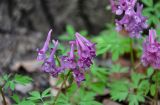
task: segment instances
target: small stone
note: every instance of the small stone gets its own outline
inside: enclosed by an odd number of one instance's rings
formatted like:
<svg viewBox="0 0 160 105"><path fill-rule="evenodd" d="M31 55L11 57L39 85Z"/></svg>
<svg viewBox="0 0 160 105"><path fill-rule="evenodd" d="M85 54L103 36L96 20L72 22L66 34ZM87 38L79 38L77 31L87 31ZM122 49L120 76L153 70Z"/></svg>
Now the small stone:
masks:
<svg viewBox="0 0 160 105"><path fill-rule="evenodd" d="M33 84L31 83L29 83L24 85L20 84L16 84L15 89L16 90L24 94L25 94L33 89Z"/></svg>

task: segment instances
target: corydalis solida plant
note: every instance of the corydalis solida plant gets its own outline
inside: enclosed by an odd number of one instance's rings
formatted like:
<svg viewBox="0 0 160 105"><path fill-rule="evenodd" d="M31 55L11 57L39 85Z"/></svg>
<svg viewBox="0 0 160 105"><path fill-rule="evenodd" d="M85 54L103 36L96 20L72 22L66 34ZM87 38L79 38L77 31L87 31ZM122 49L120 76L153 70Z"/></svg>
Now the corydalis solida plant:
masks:
<svg viewBox="0 0 160 105"><path fill-rule="evenodd" d="M112 11L114 13L117 15L123 16L121 17L123 18L119 20L117 19L115 20L116 24L116 30L119 31L123 30L123 29L127 31L129 33L130 37L134 37L139 38L141 37L141 34L144 28L145 30L148 26L146 22L147 20L147 18L142 15L142 13L143 5L139 5L141 4L137 3L136 4L137 0L110 0Z"/></svg>
<svg viewBox="0 0 160 105"><path fill-rule="evenodd" d="M92 61L93 59L96 55L95 44L91 42L84 37L82 36L78 33L75 34L76 39L72 41L69 42L70 46L70 52L67 53L67 55L64 55L60 56L60 65L58 66L56 65L54 57L58 46L58 41L53 40L54 47L50 49L49 50L49 46L51 35L52 30L50 30L48 34L47 38L43 47L41 50L38 50L38 55L37 59L38 61L42 61L44 62L41 69L42 69L42 71L49 73L54 77L55 77L60 73L64 72L65 70L69 70L73 73L72 74L78 85L80 85L81 81L85 80L84 74L85 72L85 70L89 69L92 64ZM50 55L47 59L46 54L48 50L50 53ZM78 52L75 52L76 51Z"/></svg>

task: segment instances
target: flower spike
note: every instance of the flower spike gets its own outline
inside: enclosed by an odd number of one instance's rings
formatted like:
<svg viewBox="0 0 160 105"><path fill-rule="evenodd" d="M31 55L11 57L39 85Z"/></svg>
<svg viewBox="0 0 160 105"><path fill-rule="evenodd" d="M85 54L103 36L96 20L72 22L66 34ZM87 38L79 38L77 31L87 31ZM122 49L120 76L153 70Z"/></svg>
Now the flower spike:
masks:
<svg viewBox="0 0 160 105"><path fill-rule="evenodd" d="M141 60L141 61L145 67L146 66L151 65L152 67L156 69L160 69L160 43L156 41L155 36L156 38L156 31L152 29L150 30L149 31L149 37L146 37L148 38L144 41L143 46L143 54Z"/></svg>

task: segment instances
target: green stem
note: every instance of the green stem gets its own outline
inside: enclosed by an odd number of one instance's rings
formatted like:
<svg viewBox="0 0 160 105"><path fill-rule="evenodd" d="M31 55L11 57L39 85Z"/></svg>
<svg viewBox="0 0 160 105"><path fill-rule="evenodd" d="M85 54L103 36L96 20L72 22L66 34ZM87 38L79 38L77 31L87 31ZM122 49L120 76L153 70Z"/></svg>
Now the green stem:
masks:
<svg viewBox="0 0 160 105"><path fill-rule="evenodd" d="M7 105L5 98L5 97L2 86L0 86L0 91L2 96L3 102L4 105Z"/></svg>
<svg viewBox="0 0 160 105"><path fill-rule="evenodd" d="M134 61L133 48L133 41L130 37L130 50L131 62L131 66L133 70L135 70L134 65Z"/></svg>
<svg viewBox="0 0 160 105"><path fill-rule="evenodd" d="M45 104L42 98L40 99L43 104L44 105Z"/></svg>
<svg viewBox="0 0 160 105"><path fill-rule="evenodd" d="M156 87L155 85L156 94L155 92L155 98L154 96L155 100L154 105L158 105L158 71L157 69L155 73L156 77L155 80L156 78L155 83Z"/></svg>
<svg viewBox="0 0 160 105"><path fill-rule="evenodd" d="M56 96L55 97L53 104L54 105L55 105L58 98L60 94L62 89L66 82L69 76L71 71L69 71L61 85L61 86Z"/></svg>
<svg viewBox="0 0 160 105"><path fill-rule="evenodd" d="M137 63L139 64L135 65L134 69L136 69L140 67L141 65L141 63Z"/></svg>
<svg viewBox="0 0 160 105"><path fill-rule="evenodd" d="M58 56L56 56L56 60L58 61L58 65L61 66L60 60Z"/></svg>

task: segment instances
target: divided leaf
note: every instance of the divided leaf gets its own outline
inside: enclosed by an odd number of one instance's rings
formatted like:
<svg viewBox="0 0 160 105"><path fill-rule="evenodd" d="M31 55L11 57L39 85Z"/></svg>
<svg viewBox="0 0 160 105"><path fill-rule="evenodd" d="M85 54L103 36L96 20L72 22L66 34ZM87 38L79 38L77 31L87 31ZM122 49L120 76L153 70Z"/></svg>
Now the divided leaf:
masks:
<svg viewBox="0 0 160 105"><path fill-rule="evenodd" d="M30 77L17 74L16 74L14 78L15 83L16 82L24 85L31 82L32 81L32 77L31 79Z"/></svg>

